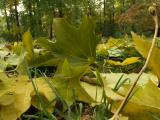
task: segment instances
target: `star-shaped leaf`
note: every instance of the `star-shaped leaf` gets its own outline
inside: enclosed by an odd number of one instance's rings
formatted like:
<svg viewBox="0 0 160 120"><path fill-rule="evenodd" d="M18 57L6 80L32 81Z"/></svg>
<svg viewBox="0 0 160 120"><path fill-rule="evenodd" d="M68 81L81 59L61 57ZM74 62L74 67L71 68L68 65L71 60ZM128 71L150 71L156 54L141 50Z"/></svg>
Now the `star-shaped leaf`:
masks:
<svg viewBox="0 0 160 120"><path fill-rule="evenodd" d="M73 66L69 64L67 60L65 60L60 69L53 79L53 83L59 93L69 106L76 100L78 100L86 102L93 102L93 100L83 88L80 83L80 78L86 73L89 68L88 66Z"/></svg>
<svg viewBox="0 0 160 120"><path fill-rule="evenodd" d="M81 24L78 28L70 24L66 19L62 18L56 18L53 23L54 25L54 31L56 39L56 41L55 43L48 40L44 38L37 39L35 43L43 47L54 55L55 56L48 59L46 60L48 61L50 61L50 59L57 58L60 60L58 61L64 60L66 57L69 62L76 62L84 64L93 63L94 59L95 61L96 53L96 47L100 39L100 37L95 34L94 23L92 18L88 17L84 17ZM44 63L45 62L48 63L45 59Z"/></svg>

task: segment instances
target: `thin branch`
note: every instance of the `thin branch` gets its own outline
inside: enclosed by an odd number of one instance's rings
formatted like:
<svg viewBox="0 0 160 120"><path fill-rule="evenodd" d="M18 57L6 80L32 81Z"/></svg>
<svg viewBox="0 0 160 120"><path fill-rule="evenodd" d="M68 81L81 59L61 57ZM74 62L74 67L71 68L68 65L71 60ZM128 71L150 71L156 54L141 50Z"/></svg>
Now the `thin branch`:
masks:
<svg viewBox="0 0 160 120"><path fill-rule="evenodd" d="M123 109L126 104L126 103L128 100L128 99L136 85L139 79L143 73L147 66L149 62L150 58L152 54L153 49L156 41L156 39L158 32L158 18L155 6L151 6L152 7L151 10L153 11L150 11L151 15L153 15L153 19L155 23L155 28L154 37L153 37L151 46L149 51L147 57L146 61L143 67L139 73L137 77L132 86L131 86L124 99L117 110L113 116L110 120L119 120L119 114ZM152 8L154 7L154 9Z"/></svg>
<svg viewBox="0 0 160 120"><path fill-rule="evenodd" d="M91 84L101 86L101 85L97 80L96 78L91 78L87 76L85 76L81 78L81 81Z"/></svg>

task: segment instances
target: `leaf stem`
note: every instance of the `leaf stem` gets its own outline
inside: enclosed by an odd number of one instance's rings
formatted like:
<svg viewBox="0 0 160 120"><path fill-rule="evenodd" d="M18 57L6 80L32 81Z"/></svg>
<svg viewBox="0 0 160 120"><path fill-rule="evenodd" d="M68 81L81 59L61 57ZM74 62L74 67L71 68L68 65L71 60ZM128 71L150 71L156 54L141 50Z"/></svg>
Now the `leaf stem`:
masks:
<svg viewBox="0 0 160 120"><path fill-rule="evenodd" d="M138 74L138 75L132 86L131 86L124 99L117 110L113 116L110 120L119 120L119 114L123 109L125 107L126 103L127 102L129 97L134 89L138 81L146 68L149 62L150 58L152 54L152 52L156 42L156 38L158 33L158 18L156 10L155 9L155 14L153 15L153 19L155 24L155 28L154 37L153 37L151 46L148 53L147 58L144 65Z"/></svg>

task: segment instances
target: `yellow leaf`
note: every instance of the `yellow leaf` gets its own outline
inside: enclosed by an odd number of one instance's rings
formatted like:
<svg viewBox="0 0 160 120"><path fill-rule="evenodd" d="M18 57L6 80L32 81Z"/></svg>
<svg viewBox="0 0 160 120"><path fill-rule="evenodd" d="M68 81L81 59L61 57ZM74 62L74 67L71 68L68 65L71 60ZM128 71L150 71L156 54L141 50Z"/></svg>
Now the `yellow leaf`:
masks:
<svg viewBox="0 0 160 120"><path fill-rule="evenodd" d="M119 79L123 76L122 80L120 81L126 80L124 79L129 79L124 83L127 84L133 84L133 83L135 80L135 76L137 76L137 73L126 74L124 73L101 73L101 75L104 79L103 83L104 81L104 85L105 84L112 88L113 89L117 83ZM143 86L148 83L149 80L151 80L156 84L158 83L158 79L155 75L147 73L143 73L140 78L139 82L138 83L139 86Z"/></svg>
<svg viewBox="0 0 160 120"><path fill-rule="evenodd" d="M10 104L14 102L14 98L13 95L5 94L6 95L2 95L0 98L0 105L4 105L5 106Z"/></svg>
<svg viewBox="0 0 160 120"><path fill-rule="evenodd" d="M121 113L123 115L128 117L129 119L130 120L154 120L154 117L160 118L160 90L156 85L158 81L157 77L152 74L143 73L132 95ZM118 73L108 73L106 74L101 74L104 79L104 84L113 89L117 83L120 78L121 78L121 84L124 80L128 79L124 84L124 85L120 87L121 88L117 91L119 94L120 95L125 96L129 89L133 83L135 79L135 77L139 74L134 73L130 74ZM112 105L112 112L114 113L117 109L122 101L123 100L116 101L113 99L114 101ZM123 78L122 76L123 74Z"/></svg>
<svg viewBox="0 0 160 120"><path fill-rule="evenodd" d="M121 47L125 45L124 41L123 40L110 37L107 43L106 44L107 49L109 49L113 47Z"/></svg>
<svg viewBox="0 0 160 120"><path fill-rule="evenodd" d="M4 74L3 77L0 76L1 79L5 78L5 81L9 81L5 84L10 84L11 81L15 81L13 82L15 83L10 86L8 86L9 88L7 89L9 89L5 95L10 95L9 97L11 98L9 99L4 98L5 97L1 97L1 100L7 100L9 101L5 101L5 105L4 103L0 105L0 118L3 120L16 120L20 115L26 111L27 111L31 104L31 98L30 94L33 89L31 83L28 83L28 77L26 76L22 76L14 77L16 76L10 77L8 77L3 73L0 74ZM11 99L13 99L12 103L11 100L10 100Z"/></svg>
<svg viewBox="0 0 160 120"><path fill-rule="evenodd" d="M24 33L22 38L23 42L23 46L25 50L26 54L27 55L25 55L29 63L29 60L30 62L33 57L33 53L34 54L33 50L32 37L30 31L29 30Z"/></svg>
<svg viewBox="0 0 160 120"><path fill-rule="evenodd" d="M23 45L19 59L19 65L18 63L16 70L17 68L18 73L20 73L26 75L27 71L26 65L27 67L29 63L33 60L34 54L33 46L32 41L32 37L30 32L29 30L27 31L23 34L22 41L23 41ZM19 46L18 49L20 49ZM18 50L17 53L18 55ZM17 49L16 47L15 49Z"/></svg>
<svg viewBox="0 0 160 120"><path fill-rule="evenodd" d="M45 78L37 78L35 81L36 86L37 84L39 94L40 94L45 103L49 103L48 104L52 101L54 101L52 100L56 97L52 90L49 86L44 79ZM38 102L37 97L34 90L33 92L32 90L31 96L32 94L32 100L31 101L33 106L39 109L41 109L38 104L39 100ZM54 111L53 110L53 107L55 103L51 103L48 107L47 111L48 110L50 112Z"/></svg>
<svg viewBox="0 0 160 120"><path fill-rule="evenodd" d="M122 63L123 66L126 65L132 64L138 62L139 62L139 57L129 57L131 58L126 58Z"/></svg>
<svg viewBox="0 0 160 120"><path fill-rule="evenodd" d="M83 82L81 82L82 87L85 89L85 90L90 96L94 101L100 104L103 97L103 88L99 86L93 85ZM119 95L106 85L105 84L104 90L107 98L110 100L116 101L123 100L123 97Z"/></svg>
<svg viewBox="0 0 160 120"><path fill-rule="evenodd" d="M122 64L122 63L118 61L108 60L107 62L112 65L114 65L121 66Z"/></svg>
<svg viewBox="0 0 160 120"><path fill-rule="evenodd" d="M136 48L141 55L145 58L146 58L151 45L151 42L146 40L143 40L145 39L139 36L134 33L132 33L132 37ZM159 70L160 66L160 48L156 47L154 47L150 60L148 65L149 67L155 75L157 75L160 80L160 68Z"/></svg>
<svg viewBox="0 0 160 120"><path fill-rule="evenodd" d="M108 55L108 51L106 50L108 50L105 44L98 44L96 49L96 53L99 55L106 56L104 55Z"/></svg>
<svg viewBox="0 0 160 120"><path fill-rule="evenodd" d="M110 60L107 61L108 63L113 65L122 66L129 65L134 63L139 62L139 57L129 57L131 58L127 58L122 62Z"/></svg>
<svg viewBox="0 0 160 120"><path fill-rule="evenodd" d="M160 91L158 87L151 81L147 81L149 82L142 87L138 86L137 86L135 91L133 95L129 101L124 108L122 112L122 114L129 117L129 120L154 120L154 116L155 117L159 118L160 116ZM119 91L120 94L125 95L128 90L130 86L131 85L127 85L129 86L123 87L123 91L122 89L120 90ZM114 104L112 110L115 111L119 105L121 103L119 102L118 102Z"/></svg>
<svg viewBox="0 0 160 120"><path fill-rule="evenodd" d="M14 42L14 45L12 50L14 51L12 52L18 55L20 55L22 48L22 44L23 43L19 42L20 43Z"/></svg>
<svg viewBox="0 0 160 120"><path fill-rule="evenodd" d="M39 101L35 100L35 92L32 83L28 78L28 77L23 75L15 76L8 77L5 73L0 73L0 79L3 84L0 84L0 120L15 120L21 116L24 112L28 110L32 103L34 105L39 109L41 109L37 106L36 106ZM38 90L38 91L42 98L45 98L45 103L48 104L54 99L55 99L55 95L52 91L52 90L47 83L43 78L39 78L34 80L36 83ZM53 109L54 103L49 105L48 111L50 111ZM34 104L33 102L34 100Z"/></svg>

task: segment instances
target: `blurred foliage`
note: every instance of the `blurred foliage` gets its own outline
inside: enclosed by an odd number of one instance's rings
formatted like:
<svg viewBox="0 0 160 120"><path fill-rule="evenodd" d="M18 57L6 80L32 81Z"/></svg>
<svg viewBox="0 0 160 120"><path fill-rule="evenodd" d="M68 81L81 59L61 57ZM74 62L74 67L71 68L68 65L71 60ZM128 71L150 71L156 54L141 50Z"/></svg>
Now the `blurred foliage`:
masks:
<svg viewBox="0 0 160 120"><path fill-rule="evenodd" d="M148 7L150 4L149 0L109 0L81 0L83 1L75 0L45 0L0 0L0 8L2 16L0 18L0 27L1 37L5 38L6 40L13 41L21 40L22 33L30 28L33 38L42 37L47 37L51 40L55 38L54 31L53 19L58 17L62 18L62 17L67 19L67 21L74 25L78 26L81 22L84 15L88 15L93 17L96 21L96 33L100 34L105 37L113 36L116 37L121 37L127 33L130 34L130 30L146 35L151 36L153 31L153 22L150 15L147 12Z"/></svg>
<svg viewBox="0 0 160 120"><path fill-rule="evenodd" d="M124 38L115 38L111 37L106 40L106 42L98 45L96 51L97 55L97 62L100 66L100 68L99 70L103 72L122 72L126 73L137 72L140 70L143 65L143 58L141 58L141 56L136 50L134 47L134 45L132 42L131 38L127 35L126 34ZM140 58L142 59L139 59Z"/></svg>

